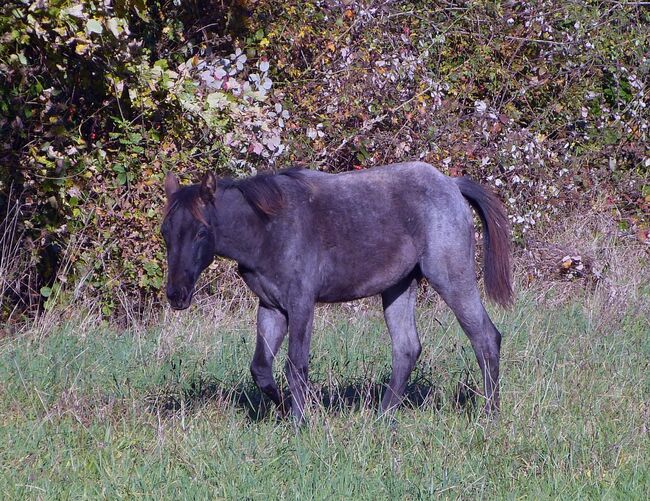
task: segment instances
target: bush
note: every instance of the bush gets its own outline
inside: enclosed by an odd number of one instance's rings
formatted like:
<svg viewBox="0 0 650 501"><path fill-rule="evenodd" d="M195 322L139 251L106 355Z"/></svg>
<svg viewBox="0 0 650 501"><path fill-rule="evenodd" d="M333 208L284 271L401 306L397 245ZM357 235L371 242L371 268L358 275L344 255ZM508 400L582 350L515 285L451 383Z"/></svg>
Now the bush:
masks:
<svg viewBox="0 0 650 501"><path fill-rule="evenodd" d="M14 311L15 302L49 307L82 293L100 297L105 315L113 313L119 294L138 300L156 295L163 282L164 254L158 234L164 173L171 168L190 180L206 169L216 169L222 175L238 176L301 162L332 172L412 159L429 161L451 175L469 175L493 186L507 202L517 238L524 243L528 234L561 218L595 208L615 212L622 229L647 239L649 201L647 95L650 11L639 6L544 1L504 4L487 2L451 3L434 7L428 2L348 2L144 0L11 0L0 7L0 111L0 207L8 215L7 194L12 187L21 193L19 229L37 277L2 311Z"/></svg>
<svg viewBox="0 0 650 501"><path fill-rule="evenodd" d="M36 261L44 263L39 285L30 294L40 294L45 307L53 305L62 284L71 276L84 281L86 293L101 292L104 314L110 314L115 305L115 289L120 288L128 295L145 296L161 288L163 253L157 233L162 202L159 188L165 172L172 168L190 179L196 172L215 167L230 175L251 174L261 159L271 164L284 149L281 137L288 113L274 95L268 61L243 53L230 39L229 33L212 32L210 36L195 27L191 13L179 6L170 9L164 2L110 2L87 0L83 2L15 2L3 10L0 20L5 35L0 57L7 62L0 67L6 82L0 90L0 105L8 118L1 121L3 135L2 190L15 186L23 192L22 220ZM232 11L233 5L213 15L219 20ZM61 262L66 259L73 263L61 274Z"/></svg>
<svg viewBox="0 0 650 501"><path fill-rule="evenodd" d="M255 10L253 27L264 30L268 57L276 63L278 83L286 89L300 133L292 136L289 149L292 159L315 159L322 169L338 171L412 159L427 160L452 175L469 175L492 185L507 202L517 236L522 240L535 227L572 213L591 209L599 195L610 194L606 206L623 212L622 224L638 227L649 206L642 192L650 163L647 147L649 120L647 105L650 41L645 25L650 21L650 11L632 5L604 8L594 3L541 1L500 4L489 2L453 2L441 7L422 1L391 3L309 2L300 9L297 2L265 3Z"/></svg>

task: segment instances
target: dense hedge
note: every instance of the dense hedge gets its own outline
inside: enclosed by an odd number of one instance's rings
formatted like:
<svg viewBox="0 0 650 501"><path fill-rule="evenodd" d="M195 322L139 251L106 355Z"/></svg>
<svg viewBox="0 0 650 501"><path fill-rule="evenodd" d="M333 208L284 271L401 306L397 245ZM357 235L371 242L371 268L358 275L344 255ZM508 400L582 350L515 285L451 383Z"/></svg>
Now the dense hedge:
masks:
<svg viewBox="0 0 650 501"><path fill-rule="evenodd" d="M517 236L522 242L534 228L593 206L614 211L623 228L647 239L648 189L648 93L650 8L613 2L412 2L152 0L9 0L0 7L0 204L5 215L13 215L10 192L20 195L20 211L12 238L24 237L18 252L27 252L27 268L8 267L8 245L2 244L2 316L7 317L19 305L65 302L82 293L99 297L108 316L115 309L117 296L140 298L156 295L162 284L164 255L158 234L164 172L172 168L189 181L209 167L224 175L239 176L302 162L314 168L337 171L411 159L424 159L452 175L468 174L494 186L508 203Z"/></svg>

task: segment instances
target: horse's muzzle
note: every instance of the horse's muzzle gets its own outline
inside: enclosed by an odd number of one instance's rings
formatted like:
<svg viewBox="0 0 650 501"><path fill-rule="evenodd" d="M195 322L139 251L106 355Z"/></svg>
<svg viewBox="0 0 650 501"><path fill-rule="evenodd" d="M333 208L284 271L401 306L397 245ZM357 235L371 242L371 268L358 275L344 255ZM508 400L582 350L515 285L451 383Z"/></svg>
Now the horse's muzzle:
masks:
<svg viewBox="0 0 650 501"><path fill-rule="evenodd" d="M177 310L182 310L186 309L190 306L193 294L193 290L183 287L171 289L168 286L166 293L168 301L172 309Z"/></svg>

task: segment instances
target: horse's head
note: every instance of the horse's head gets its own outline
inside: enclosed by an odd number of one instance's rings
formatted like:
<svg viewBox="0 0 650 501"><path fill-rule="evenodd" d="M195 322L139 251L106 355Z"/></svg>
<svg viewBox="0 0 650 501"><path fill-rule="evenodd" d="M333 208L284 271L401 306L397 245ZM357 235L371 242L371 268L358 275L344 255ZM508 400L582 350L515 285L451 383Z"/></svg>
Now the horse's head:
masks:
<svg viewBox="0 0 650 501"><path fill-rule="evenodd" d="M167 208L161 228L161 232L165 242L167 253L168 274L166 290L166 294L171 307L178 310L186 309L190 305L196 282L200 274L212 261L215 253L215 239L214 232L210 224L210 216L213 212L214 200L217 184L214 174L207 173L200 184L181 187L177 178L170 171L165 178L165 190L167 198Z"/></svg>

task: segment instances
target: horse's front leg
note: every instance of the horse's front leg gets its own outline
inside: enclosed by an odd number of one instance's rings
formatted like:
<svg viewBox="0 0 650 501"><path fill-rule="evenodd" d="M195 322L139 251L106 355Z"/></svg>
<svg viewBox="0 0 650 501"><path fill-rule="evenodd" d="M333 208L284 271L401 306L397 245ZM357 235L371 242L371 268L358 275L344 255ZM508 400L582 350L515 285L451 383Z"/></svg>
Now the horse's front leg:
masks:
<svg viewBox="0 0 650 501"><path fill-rule="evenodd" d="M287 331L287 320L285 314L279 310L267 307L260 302L257 315L257 334L255 351L250 368L253 379L260 389L278 406L280 413L284 415L287 411L284 407L282 395L273 376L272 370L273 362Z"/></svg>
<svg viewBox="0 0 650 501"><path fill-rule="evenodd" d="M294 309L288 313L289 337L288 358L286 364L286 374L292 401L292 413L298 425L303 423L305 415L305 401L308 389L308 363L314 311L314 303Z"/></svg>

